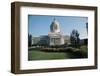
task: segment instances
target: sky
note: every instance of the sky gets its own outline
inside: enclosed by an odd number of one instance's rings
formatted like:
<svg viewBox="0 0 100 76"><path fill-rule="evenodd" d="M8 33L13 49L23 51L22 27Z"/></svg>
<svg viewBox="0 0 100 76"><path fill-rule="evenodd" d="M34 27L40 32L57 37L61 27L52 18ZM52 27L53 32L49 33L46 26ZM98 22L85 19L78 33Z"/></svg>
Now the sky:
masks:
<svg viewBox="0 0 100 76"><path fill-rule="evenodd" d="M50 31L50 26L54 19L55 19L59 22L60 26L61 32L63 32L63 35L69 35L70 37L70 34L74 28L75 29L78 30L78 31L80 35L79 34L80 39L88 38L87 37L86 23L88 22L88 18L86 17L81 17L77 16L79 17L75 16L50 16L46 15L48 16L44 15L28 15L28 33L32 35L33 36L48 35L48 34Z"/></svg>

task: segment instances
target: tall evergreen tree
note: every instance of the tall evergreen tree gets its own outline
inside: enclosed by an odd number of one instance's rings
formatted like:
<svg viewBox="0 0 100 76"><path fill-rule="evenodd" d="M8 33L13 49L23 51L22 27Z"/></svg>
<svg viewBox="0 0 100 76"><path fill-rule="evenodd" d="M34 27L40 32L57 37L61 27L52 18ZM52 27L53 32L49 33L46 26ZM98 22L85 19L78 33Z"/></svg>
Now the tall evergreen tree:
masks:
<svg viewBox="0 0 100 76"><path fill-rule="evenodd" d="M80 47L80 41L79 34L77 30L73 29L70 36L70 40L73 47Z"/></svg>
<svg viewBox="0 0 100 76"><path fill-rule="evenodd" d="M28 34L28 46L32 46L32 35L30 34Z"/></svg>

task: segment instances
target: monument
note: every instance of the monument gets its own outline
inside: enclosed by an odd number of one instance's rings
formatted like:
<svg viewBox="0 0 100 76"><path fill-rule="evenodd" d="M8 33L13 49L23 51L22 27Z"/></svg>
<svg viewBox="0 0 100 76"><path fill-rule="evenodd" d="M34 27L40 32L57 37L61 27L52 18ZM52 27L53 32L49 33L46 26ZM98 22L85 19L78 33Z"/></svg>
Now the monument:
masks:
<svg viewBox="0 0 100 76"><path fill-rule="evenodd" d="M63 45L64 43L64 37L62 32L61 31L59 22L55 19L54 19L50 26L50 31L48 35L49 39L49 45Z"/></svg>
<svg viewBox="0 0 100 76"><path fill-rule="evenodd" d="M34 37L33 35L32 40L32 45L48 45L52 46L53 44L53 46L58 45L62 45L68 42L69 42L70 38L69 40L69 36L65 35L67 36L64 36L60 28L60 25L59 20L58 22L55 18L51 23L50 27L50 31L49 31L48 35L42 35L38 37Z"/></svg>

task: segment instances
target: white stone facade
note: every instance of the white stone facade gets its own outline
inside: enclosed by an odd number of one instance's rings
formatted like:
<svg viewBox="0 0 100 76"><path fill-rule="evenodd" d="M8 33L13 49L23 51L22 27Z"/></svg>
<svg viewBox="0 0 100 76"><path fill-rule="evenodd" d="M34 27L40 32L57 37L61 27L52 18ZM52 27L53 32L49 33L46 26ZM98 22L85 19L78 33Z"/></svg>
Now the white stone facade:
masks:
<svg viewBox="0 0 100 76"><path fill-rule="evenodd" d="M50 26L50 31L48 35L49 37L49 45L63 45L64 43L64 39L63 35L61 31L59 22L55 19L54 19Z"/></svg>
<svg viewBox="0 0 100 76"><path fill-rule="evenodd" d="M65 44L65 41L66 39L64 39L65 37L63 36L63 33L61 31L59 22L55 18L51 24L50 26L50 30L49 32L48 35L45 36L40 36L40 37L33 37L32 42L33 44L37 44L38 45L38 44L45 44L45 45L62 45ZM69 38L68 39L69 39ZM68 40L69 41L69 40Z"/></svg>

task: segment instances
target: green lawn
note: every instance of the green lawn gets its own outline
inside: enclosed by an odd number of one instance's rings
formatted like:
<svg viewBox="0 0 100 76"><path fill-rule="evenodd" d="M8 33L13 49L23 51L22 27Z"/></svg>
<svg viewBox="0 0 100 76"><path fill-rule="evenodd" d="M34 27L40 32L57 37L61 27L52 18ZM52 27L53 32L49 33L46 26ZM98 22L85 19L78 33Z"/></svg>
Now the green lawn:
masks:
<svg viewBox="0 0 100 76"><path fill-rule="evenodd" d="M28 60L74 59L74 58L87 58L87 47L86 46L83 46L80 48L81 49L81 52L80 51L75 51L70 53L70 52L45 52L45 51L40 51L40 50L32 49L28 51ZM81 56L81 55L85 54L84 56ZM85 53L84 53L85 52ZM86 56L85 55L86 55Z"/></svg>
<svg viewBox="0 0 100 76"><path fill-rule="evenodd" d="M66 57L66 53L62 53L56 52L58 53L54 52L46 52L34 50L30 50L32 51L29 51L28 56L29 60L42 60L55 59L65 59Z"/></svg>

